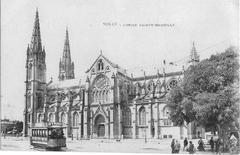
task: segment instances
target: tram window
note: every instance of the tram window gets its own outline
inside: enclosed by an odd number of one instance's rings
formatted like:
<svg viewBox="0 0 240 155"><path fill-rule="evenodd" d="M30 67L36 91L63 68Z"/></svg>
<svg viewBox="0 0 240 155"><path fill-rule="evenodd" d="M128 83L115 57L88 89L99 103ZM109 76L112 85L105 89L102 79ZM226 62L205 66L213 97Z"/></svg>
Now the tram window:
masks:
<svg viewBox="0 0 240 155"><path fill-rule="evenodd" d="M50 129L48 135L50 136L51 135L51 131Z"/></svg>

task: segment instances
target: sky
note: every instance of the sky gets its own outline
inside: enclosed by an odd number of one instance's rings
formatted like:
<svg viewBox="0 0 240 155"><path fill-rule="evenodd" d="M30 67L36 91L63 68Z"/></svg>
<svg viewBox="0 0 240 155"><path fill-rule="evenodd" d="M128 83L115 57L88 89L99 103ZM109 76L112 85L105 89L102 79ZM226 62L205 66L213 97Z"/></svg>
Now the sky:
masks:
<svg viewBox="0 0 240 155"><path fill-rule="evenodd" d="M25 75L26 49L31 40L36 9L37 7L39 12L41 35L42 43L46 50L47 82L52 76L55 81L58 76L58 64L63 51L66 27L68 27L70 42L71 55L75 65L75 73L76 77L81 77L99 55L101 50L105 56L113 62L128 70L141 70L142 68L155 69L162 65L163 59L167 62L184 60L189 56L193 40L201 59L207 58L212 54L222 52L231 45L238 46L238 8L239 2L236 0L100 0L32 0L1 0L1 117L10 119L23 120L25 82ZM139 26L142 24L171 24L174 26ZM127 26L124 24L136 24L137 26Z"/></svg>

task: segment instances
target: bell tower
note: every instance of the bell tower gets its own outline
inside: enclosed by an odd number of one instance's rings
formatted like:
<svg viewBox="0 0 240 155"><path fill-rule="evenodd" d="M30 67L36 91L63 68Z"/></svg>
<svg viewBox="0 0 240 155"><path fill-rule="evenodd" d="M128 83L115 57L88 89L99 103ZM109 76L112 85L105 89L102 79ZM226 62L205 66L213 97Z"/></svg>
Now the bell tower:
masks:
<svg viewBox="0 0 240 155"><path fill-rule="evenodd" d="M37 110L41 108L43 108L44 100L44 94L46 86L46 67L45 58L46 56L44 47L42 47L40 31L40 26L39 19L38 10L36 10L34 25L31 42L29 46L28 44L27 50L26 71L26 80L25 82L26 86L25 99L24 120L24 136L27 136L29 133L29 128L33 126L37 121Z"/></svg>

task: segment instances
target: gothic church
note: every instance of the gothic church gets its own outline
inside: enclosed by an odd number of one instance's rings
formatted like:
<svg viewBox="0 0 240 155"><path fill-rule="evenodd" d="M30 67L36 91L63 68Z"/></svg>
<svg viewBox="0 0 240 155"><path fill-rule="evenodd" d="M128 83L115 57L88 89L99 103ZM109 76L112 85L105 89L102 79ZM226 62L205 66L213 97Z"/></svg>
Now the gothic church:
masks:
<svg viewBox="0 0 240 155"><path fill-rule="evenodd" d="M164 138L176 138L180 139L185 137L192 138L196 137L197 133L204 134L204 129L195 127L191 124L182 127L174 126L170 119L168 118L170 109L167 106L167 95L170 90L180 84L183 78L184 69L175 70L167 70L166 66L161 73L159 71L151 75L146 75L145 73L141 76L129 76L125 69L112 62L101 53L83 75L86 78L80 79L75 78L74 71L74 63L71 58L68 29L66 35L62 57L59 62L59 70L58 81L46 81L46 65L45 61L46 55L45 49L41 42L40 28L38 10L36 13L31 43L27 48L26 71L26 85L24 119L24 133L27 137L30 131L30 128L40 123L55 124L59 124L65 127L65 136L80 139L87 139L102 138L117 139L122 138L126 139L155 138L159 139ZM189 64L195 64L200 60L193 43Z"/></svg>

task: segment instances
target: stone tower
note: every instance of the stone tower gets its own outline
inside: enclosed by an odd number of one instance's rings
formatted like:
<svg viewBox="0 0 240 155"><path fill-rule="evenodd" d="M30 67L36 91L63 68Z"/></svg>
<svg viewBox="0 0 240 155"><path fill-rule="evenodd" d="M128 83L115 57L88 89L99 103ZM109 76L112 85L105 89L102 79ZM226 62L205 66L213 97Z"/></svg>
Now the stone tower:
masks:
<svg viewBox="0 0 240 155"><path fill-rule="evenodd" d="M43 108L44 100L44 96L46 85L46 67L45 58L46 56L44 47L42 47L40 31L40 27L39 20L38 10L36 10L35 20L34 25L31 42L29 46L28 44L27 50L26 71L26 82L25 80L26 86L25 99L24 120L24 134L26 137L29 133L29 127L33 127L37 120L37 110L41 108Z"/></svg>
<svg viewBox="0 0 240 155"><path fill-rule="evenodd" d="M66 29L66 36L64 45L63 54L62 58L60 59L59 66L59 79L60 81L68 79L73 79L75 78L74 71L74 64L71 59L70 49L69 40L68 29Z"/></svg>
<svg viewBox="0 0 240 155"><path fill-rule="evenodd" d="M193 45L191 50L189 63L191 63L191 65L196 65L200 60L199 55L198 55L195 47L195 43L193 41Z"/></svg>

